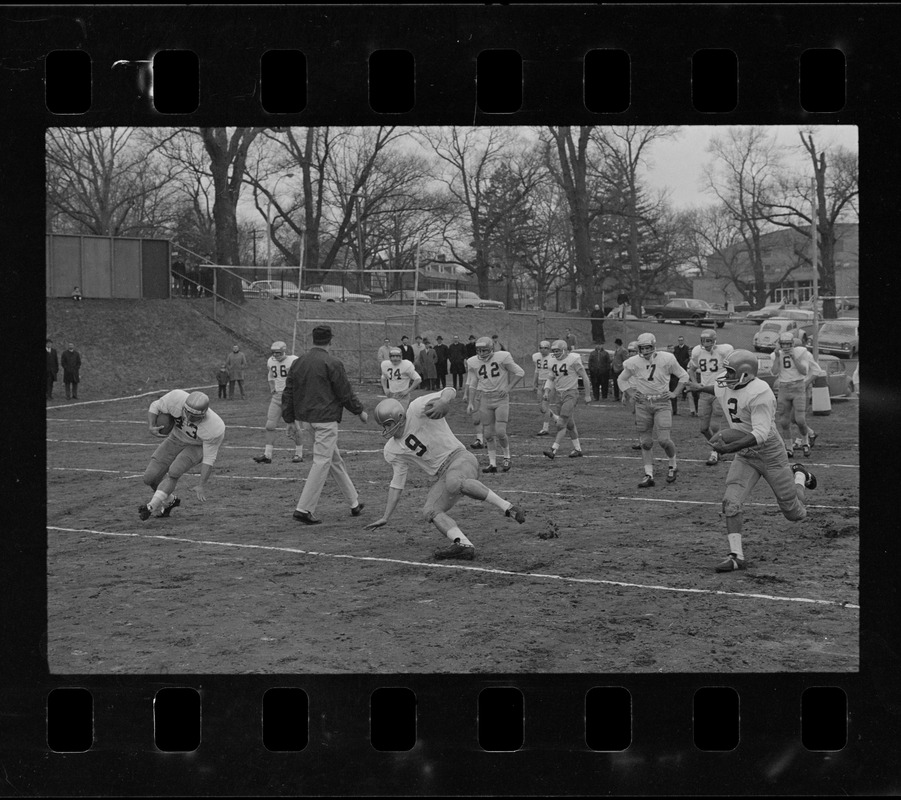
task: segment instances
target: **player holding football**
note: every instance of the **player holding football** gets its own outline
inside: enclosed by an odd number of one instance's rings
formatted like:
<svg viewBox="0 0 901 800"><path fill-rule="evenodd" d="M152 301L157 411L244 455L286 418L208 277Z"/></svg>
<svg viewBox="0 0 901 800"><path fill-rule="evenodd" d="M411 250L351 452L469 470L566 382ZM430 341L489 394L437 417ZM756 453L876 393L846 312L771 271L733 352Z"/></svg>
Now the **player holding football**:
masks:
<svg viewBox="0 0 901 800"><path fill-rule="evenodd" d="M201 463L199 483L192 488L201 503L206 499L205 488L211 478L214 464L225 434L225 425L221 418L209 408L209 397L199 390L191 393L176 389L153 401L148 410L148 428L155 436L165 436L165 440L155 449L143 476L143 482L154 490L150 503L138 506L140 520L145 521L151 516L167 517L182 501L173 493L182 474ZM170 415L175 421L168 435L160 433L162 427L157 424L157 416L162 413Z"/></svg>
<svg viewBox="0 0 901 800"><path fill-rule="evenodd" d="M290 366L297 359L297 355L287 355L287 344L282 341L275 341L271 347L270 357L267 361L267 378L270 390L270 402L268 407L265 428L265 446L263 455L252 457L255 462L263 464L271 464L276 434L276 428L281 419L281 399ZM294 426L288 426L286 430L288 437L295 441L295 453L292 459L293 464L303 462L303 442L296 440Z"/></svg>
<svg viewBox="0 0 901 800"><path fill-rule="evenodd" d="M721 371L725 357L735 349L730 344L717 344L715 329L705 329L700 332L700 344L694 347L691 353L688 368L690 378L704 386L711 385L715 382L716 375ZM700 419L700 432L708 442L719 429L719 421L723 416L723 412L716 397L707 393L697 395L697 414ZM716 450L711 450L705 465L712 466L718 463L719 455ZM717 418L717 423L712 427L711 421L714 414Z"/></svg>
<svg viewBox="0 0 901 800"><path fill-rule="evenodd" d="M654 487L652 450L655 430L657 440L670 460L666 479L667 483L675 482L678 472L675 445L670 436L672 417L671 399L677 398L688 381L688 373L680 366L673 353L656 350L656 337L650 333L641 333L637 339L638 355L625 359L623 369L617 380L624 395L635 402L635 421L640 441L645 475L638 488ZM671 374L679 380L672 391L669 390Z"/></svg>
<svg viewBox="0 0 901 800"><path fill-rule="evenodd" d="M491 503L503 511L506 516L521 524L525 521L525 514L521 509L493 492L477 479L479 468L477 459L454 435L444 418L457 392L448 386L440 392L421 396L412 401L406 411L396 399L382 400L376 408L373 416L388 440L384 448L384 459L393 467L393 476L389 487L385 514L365 527L369 530L386 525L396 508L404 489L409 468L415 466L438 478L430 490L423 508L423 516L453 543L434 553L436 559L474 560L475 547L447 512L464 496Z"/></svg>
<svg viewBox="0 0 901 800"><path fill-rule="evenodd" d="M467 359L467 379L464 388L464 399L467 403L467 412L471 414L478 410L480 422L483 427L490 465L482 470L486 473L497 473L497 443L503 450L502 471L507 472L511 467L511 458L507 426L509 421L510 407L509 393L524 377L525 371L516 364L508 351L494 351L492 340L488 337L480 337L476 342L476 355Z"/></svg>
<svg viewBox="0 0 901 800"><path fill-rule="evenodd" d="M725 371L713 385L689 384L689 389L714 394L720 401L730 428L745 435L725 441L723 430L714 435L710 443L720 454L737 453L727 473L725 492L722 505L730 551L728 557L714 568L718 573L744 569L746 564L742 546L743 505L758 480L763 477L774 492L779 508L787 519L794 521L805 519L807 512L805 504L806 489L816 489L817 479L802 465L797 463L790 466L786 448L776 426L776 399L767 383L757 377L758 363L756 355L746 350L734 350L723 363Z"/></svg>
<svg viewBox="0 0 901 800"><path fill-rule="evenodd" d="M771 371L775 378L777 393L777 403L776 412L789 460L794 458L793 448L794 443L791 437L791 423L795 422L801 435L802 452L805 457L810 456L810 430L807 424L806 412L811 386L815 378L823 372L809 351L795 340L792 332L782 332L779 337L777 348L774 353Z"/></svg>
<svg viewBox="0 0 901 800"><path fill-rule="evenodd" d="M590 381L581 361L579 354L568 350L567 342L563 340L555 340L551 346L548 376L543 388L543 397L548 401L551 414L557 429L554 441L550 450L542 451L547 458L554 459L564 437L568 435L574 448L569 454L570 458L582 457L582 451L574 418L574 412L579 399L578 380L582 378L586 405L591 399Z"/></svg>
<svg viewBox="0 0 901 800"><path fill-rule="evenodd" d="M541 430L535 435L540 436L546 436L550 435L549 427L551 416L549 405L544 393L544 387L549 374L549 361L551 357L551 343L547 340L542 340L539 344L539 350L532 355L534 370L533 386L543 418Z"/></svg>
<svg viewBox="0 0 901 800"><path fill-rule="evenodd" d="M421 385L422 379L411 362L402 358L402 353L400 347L390 347L388 359L382 362L380 368L382 389L386 397L396 399L406 408L410 402L410 393Z"/></svg>

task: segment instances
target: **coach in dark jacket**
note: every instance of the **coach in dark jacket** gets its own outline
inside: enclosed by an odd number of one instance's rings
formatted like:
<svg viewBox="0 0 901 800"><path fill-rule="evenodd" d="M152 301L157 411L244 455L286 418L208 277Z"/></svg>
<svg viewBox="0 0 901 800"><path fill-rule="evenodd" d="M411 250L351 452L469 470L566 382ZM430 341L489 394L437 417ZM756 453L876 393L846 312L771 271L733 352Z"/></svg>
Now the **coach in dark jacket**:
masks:
<svg viewBox="0 0 901 800"><path fill-rule="evenodd" d="M595 342L595 348L589 356L588 365L588 370L593 398L596 402L601 397L606 400L608 395L612 364L611 356L604 348L602 342Z"/></svg>
<svg viewBox="0 0 901 800"><path fill-rule="evenodd" d="M75 349L74 343L69 342L67 348L62 354L60 361L63 371L63 377L67 399L77 399L78 385L80 381L80 375L81 357L79 352Z"/></svg>
<svg viewBox="0 0 901 800"><path fill-rule="evenodd" d="M403 360L407 360L414 364L417 353L410 343L408 336L402 336L400 346L402 357Z"/></svg>
<svg viewBox="0 0 901 800"><path fill-rule="evenodd" d="M57 378L59 370L59 364L58 355L56 349L52 347L52 340L48 338L46 341L46 361L47 365L46 372L46 393L47 399L52 399L52 395L53 385Z"/></svg>
<svg viewBox="0 0 901 800"><path fill-rule="evenodd" d="M448 348L448 355L453 383L453 388L463 388L464 375L466 371L465 358L465 345L459 341L459 337L455 335L452 343Z"/></svg>
<svg viewBox="0 0 901 800"><path fill-rule="evenodd" d="M446 378L448 371L449 347L443 343L443 338L439 335L434 349L437 357L436 366L436 377L437 381L436 390L440 390L446 387Z"/></svg>
<svg viewBox="0 0 901 800"><path fill-rule="evenodd" d="M348 502L352 516L359 516L364 509L357 492L347 472L337 444L338 426L344 409L358 416L363 423L367 422L368 416L348 381L343 363L329 352L332 336L331 327L321 326L313 329L313 347L290 366L282 396L282 417L286 423L293 424L295 441L301 441L303 428L311 433L314 439L312 464L294 513L294 519L308 525L320 524L321 520L313 516L327 477L331 472Z"/></svg>

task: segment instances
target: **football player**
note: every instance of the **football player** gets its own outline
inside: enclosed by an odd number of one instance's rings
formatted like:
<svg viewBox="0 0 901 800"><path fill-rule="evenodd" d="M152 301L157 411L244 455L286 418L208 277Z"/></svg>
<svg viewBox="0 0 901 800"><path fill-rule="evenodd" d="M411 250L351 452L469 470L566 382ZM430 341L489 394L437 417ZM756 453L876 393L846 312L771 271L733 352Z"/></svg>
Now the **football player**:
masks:
<svg viewBox="0 0 901 800"><path fill-rule="evenodd" d="M507 472L511 467L511 457L507 426L509 421L510 407L509 393L524 377L525 371L514 362L512 355L507 351L494 351L492 341L489 337L480 337L476 342L476 355L467 359L467 379L464 389L464 399L467 403L467 411L471 414L478 410L480 422L483 427L490 465L482 470L486 473L498 472L496 447L499 443L503 451L502 471Z"/></svg>
<svg viewBox="0 0 901 800"><path fill-rule="evenodd" d="M634 418L635 412L635 403L634 398L628 398L626 394L621 389L617 380L617 388L621 393L621 402L627 405ZM627 357L638 356L638 345L637 341L630 341L627 346ZM630 448L634 450L641 450L641 443L640 434L636 433L636 441Z"/></svg>
<svg viewBox="0 0 901 800"><path fill-rule="evenodd" d="M814 359L811 353L796 340L791 332L782 332L779 337L777 347L773 355L771 371L774 376L777 399L776 413L786 446L786 450L789 460L794 458L794 444L791 434L792 420L796 424L801 435L801 444L804 457L810 456L810 430L807 424L806 412L810 394L810 388L817 375L825 374Z"/></svg>
<svg viewBox="0 0 901 800"><path fill-rule="evenodd" d="M591 391L589 378L584 368L579 354L568 349L566 340L555 340L551 347L548 377L544 385L544 398L549 401L551 414L557 428L555 439L550 450L542 451L547 458L554 459L565 435L571 439L573 449L569 454L570 458L582 457L582 451L574 418L574 411L579 399L578 379L583 380L584 398L587 405L591 400Z"/></svg>
<svg viewBox="0 0 901 800"><path fill-rule="evenodd" d="M366 526L367 531L386 525L396 508L404 489L409 468L414 466L437 478L427 496L423 510L424 519L433 525L452 542L450 546L435 551L435 559L473 560L475 553L474 546L447 512L463 496L490 503L503 511L506 516L521 524L525 521L524 511L493 492L478 480L478 461L454 435L444 418L457 392L448 386L440 392L420 396L411 402L406 411L397 400L387 399L380 402L374 412L376 422L382 427L383 436L388 439L384 449L384 459L393 467L393 476L389 488L385 512L382 517Z"/></svg>
<svg viewBox="0 0 901 800"><path fill-rule="evenodd" d="M671 399L677 398L688 380L688 375L671 352L656 350L656 337L650 333L641 333L637 340L638 355L627 358L618 379L620 387L629 400L635 402L635 419L640 441L645 475L638 488L654 487L652 451L655 431L657 440L669 459L666 481L670 483L675 482L678 470L675 445L671 438L672 416ZM678 382L670 392L670 375L676 376Z"/></svg>
<svg viewBox="0 0 901 800"><path fill-rule="evenodd" d="M408 360L402 358L402 353L400 347L390 347L388 359L381 363L381 386L386 397L396 399L405 407L409 405L411 392L420 386L422 379L412 363Z"/></svg>
<svg viewBox="0 0 901 800"><path fill-rule="evenodd" d="M551 356L551 343L547 340L542 340L539 344L539 350L532 355L534 367L533 387L540 410L543 416L542 427L536 436L550 436L549 426L551 415L548 402L544 395L544 386L547 380L549 372L549 360Z"/></svg>
<svg viewBox="0 0 901 800"><path fill-rule="evenodd" d="M143 482L155 491L149 503L140 505L138 509L140 519L145 522L150 516L167 517L181 502L174 492L181 475L200 463L200 482L192 488L201 503L206 500L205 489L212 475L213 467L225 434L225 425L221 418L209 408L209 397L199 390L191 393L176 389L153 401L148 410L148 429L153 435L166 437L155 450L143 476ZM168 435L162 434L156 420L159 413L165 413L174 418L174 424Z"/></svg>
<svg viewBox="0 0 901 800"><path fill-rule="evenodd" d="M694 347L691 353L688 369L692 380L705 386L714 384L716 375L722 370L723 359L735 349L730 344L717 344L715 329L705 329L700 332L700 344ZM700 419L700 432L708 442L719 429L719 421L724 415L715 396L707 393L697 394L697 414ZM711 450L705 465L712 466L718 463L719 455L716 450ZM714 414L717 418L717 423L712 426L711 422Z"/></svg>
<svg viewBox="0 0 901 800"><path fill-rule="evenodd" d="M774 492L781 512L789 520L796 521L806 518L806 490L816 488L817 480L803 465L796 463L790 466L786 448L776 425L776 398L767 383L758 377L758 362L755 354L746 350L733 350L723 363L724 371L712 385L689 384L690 389L713 394L719 399L730 428L740 431L745 435L730 442L723 441L722 431L713 435L709 443L721 454L735 453L726 478L726 485L722 506L730 552L727 558L715 566L716 572L729 572L744 569L746 565L742 546L743 506L758 480L763 477Z"/></svg>
<svg viewBox="0 0 901 800"><path fill-rule="evenodd" d="M282 341L276 341L271 345L269 358L267 362L267 379L270 390L270 401L268 407L265 428L265 446L263 455L253 457L254 461L261 464L271 464L277 425L282 420L281 400L289 368L298 357L294 355L287 355L287 344ZM288 437L295 440L295 452L292 458L293 463L303 462L303 442L295 439L294 426L287 426L286 431Z"/></svg>

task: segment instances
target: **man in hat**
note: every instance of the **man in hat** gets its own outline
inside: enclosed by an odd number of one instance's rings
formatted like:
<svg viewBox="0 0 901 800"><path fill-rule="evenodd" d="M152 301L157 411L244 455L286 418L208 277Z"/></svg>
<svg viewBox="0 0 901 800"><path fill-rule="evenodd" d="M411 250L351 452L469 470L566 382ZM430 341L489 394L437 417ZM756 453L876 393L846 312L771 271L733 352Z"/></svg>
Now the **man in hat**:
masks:
<svg viewBox="0 0 901 800"><path fill-rule="evenodd" d="M338 447L338 427L344 408L358 416L363 423L368 422L368 416L348 381L343 363L329 352L333 333L329 326L318 326L312 331L313 347L290 366L282 396L282 419L295 428L295 441L301 441L304 429L313 437L313 462L293 515L294 519L306 525L320 524L322 520L314 516L328 474L332 474L349 504L351 515L355 517L361 514L364 506L348 474Z"/></svg>

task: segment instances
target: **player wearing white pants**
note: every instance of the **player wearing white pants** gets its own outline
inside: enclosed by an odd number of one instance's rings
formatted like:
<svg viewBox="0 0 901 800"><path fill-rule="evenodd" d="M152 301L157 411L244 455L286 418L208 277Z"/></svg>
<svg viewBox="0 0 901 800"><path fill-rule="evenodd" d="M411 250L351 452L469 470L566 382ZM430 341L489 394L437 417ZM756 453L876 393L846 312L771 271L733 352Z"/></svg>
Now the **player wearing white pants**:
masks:
<svg viewBox="0 0 901 800"><path fill-rule="evenodd" d="M550 450L542 451L547 458L554 459L564 438L569 435L573 449L569 454L569 458L579 458L583 455L574 416L575 409L579 399L578 379L583 380L583 388L586 405L591 399L591 391L589 378L583 366L578 353L568 351L566 341L556 339L551 346L551 357L549 361L548 377L544 385L544 397L548 401L551 414L557 428L554 441Z"/></svg>
<svg viewBox="0 0 901 800"><path fill-rule="evenodd" d="M388 359L382 362L380 368L381 374L380 381L385 397L397 399L406 409L411 399L411 392L420 386L422 379L412 363L408 360L402 358L402 350L397 347L390 347Z"/></svg>
<svg viewBox="0 0 901 800"><path fill-rule="evenodd" d="M270 398L265 427L265 443L263 455L253 457L255 462L263 464L271 463L272 459L277 427L281 420L282 408L281 410L282 396L289 368L298 357L294 355L286 355L287 345L282 341L277 341L272 344L270 351L270 357L267 362L267 379L270 390ZM295 440L295 452L291 462L298 463L303 461L303 439L295 439L295 429L289 425L286 429L287 436Z"/></svg>
<svg viewBox="0 0 901 800"><path fill-rule="evenodd" d="M550 426L551 415L548 400L545 396L544 387L549 375L549 366L551 355L551 342L543 339L539 344L539 350L532 357L534 367L533 386L542 416L542 427L536 436L550 436L549 424Z"/></svg>
<svg viewBox="0 0 901 800"><path fill-rule="evenodd" d="M786 447L787 456L793 459L793 441L791 435L791 425L793 421L797 426L801 435L802 452L805 457L810 456L810 442L811 432L807 422L806 413L810 395L810 388L815 378L823 372L809 351L798 343L790 332L780 334L777 347L773 355L772 373L775 377L777 393L777 405L776 412L778 421Z"/></svg>
<svg viewBox="0 0 901 800"><path fill-rule="evenodd" d="M715 329L705 329L700 332L700 344L694 347L690 356L688 371L692 379L704 386L714 385L717 374L722 370L724 360L734 349L730 344L717 344ZM719 429L724 412L715 396L705 392L697 395L697 414L700 419L700 432L708 442ZM706 462L709 467L719 462L719 455L716 450L712 449ZM714 414L717 418L717 424L711 424Z"/></svg>

